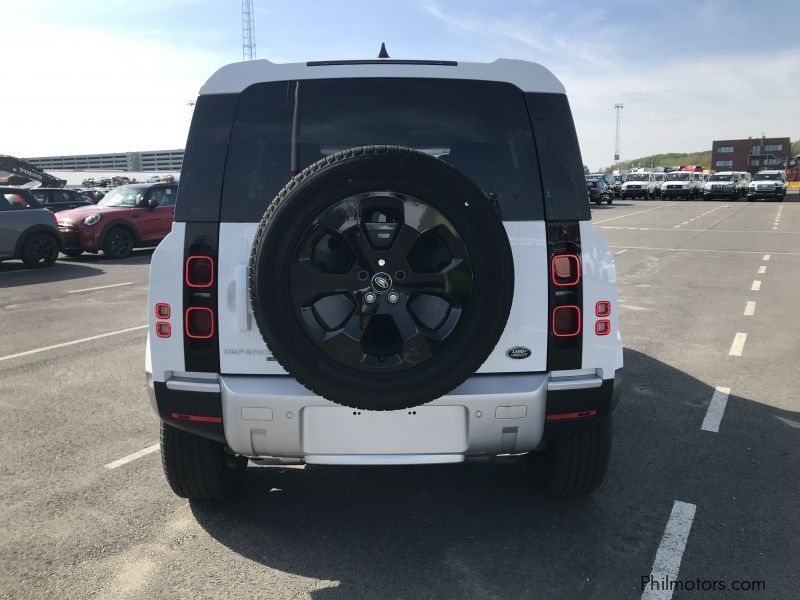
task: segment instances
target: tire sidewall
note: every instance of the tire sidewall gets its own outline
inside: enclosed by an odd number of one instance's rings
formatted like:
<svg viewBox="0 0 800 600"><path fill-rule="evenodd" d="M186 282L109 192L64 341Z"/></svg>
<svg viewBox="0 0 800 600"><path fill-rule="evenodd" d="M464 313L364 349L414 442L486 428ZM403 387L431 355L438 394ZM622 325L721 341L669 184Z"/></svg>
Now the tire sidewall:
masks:
<svg viewBox="0 0 800 600"><path fill-rule="evenodd" d="M299 381L317 393L341 404L371 410L390 410L420 405L450 391L480 367L496 344L505 327L513 295L513 261L510 245L499 217L474 184L442 161L415 151L397 149L386 154L355 154L335 164L331 157L309 168L318 170L276 197L262 223L263 233L257 237L251 260L251 287L256 319L267 344L276 359ZM402 371L371 374L344 366L320 350L307 334L291 301L289 270L298 245L310 224L326 209L345 198L362 192L387 190L387 181L392 191L409 195L436 208L448 219L462 237L469 253L473 276L472 294L453 338L447 341L447 350L422 364ZM332 381L340 393L331 393Z"/></svg>

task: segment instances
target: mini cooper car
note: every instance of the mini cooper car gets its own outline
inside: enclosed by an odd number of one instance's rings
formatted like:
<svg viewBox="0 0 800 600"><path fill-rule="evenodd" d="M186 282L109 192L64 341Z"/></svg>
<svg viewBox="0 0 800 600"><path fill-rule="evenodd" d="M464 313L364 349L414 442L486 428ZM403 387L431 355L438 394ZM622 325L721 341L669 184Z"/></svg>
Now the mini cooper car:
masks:
<svg viewBox="0 0 800 600"><path fill-rule="evenodd" d="M602 483L612 438L611 414L619 395L623 363L613 254L593 227L578 142L564 86L542 65L516 60L477 63L380 59L276 64L263 60L228 65L216 73L200 89L189 134L173 228L153 254L150 271L146 373L151 402L161 421L162 460L166 477L176 495L210 501L235 493L250 460L348 466L442 464L491 457L525 460L533 481L555 495L587 494Z"/></svg>
<svg viewBox="0 0 800 600"><path fill-rule="evenodd" d="M74 257L86 252L96 253L101 250L109 258L124 258L130 255L136 247L151 247L157 245L171 230L177 192L177 184L133 184L116 187L96 204L58 213L58 226L65 243L65 254Z"/></svg>
<svg viewBox="0 0 800 600"><path fill-rule="evenodd" d="M63 242L56 226L56 220L52 212L42 207L28 189L2 186L0 190L0 261L19 258L29 267L41 267L53 265L56 261Z"/></svg>

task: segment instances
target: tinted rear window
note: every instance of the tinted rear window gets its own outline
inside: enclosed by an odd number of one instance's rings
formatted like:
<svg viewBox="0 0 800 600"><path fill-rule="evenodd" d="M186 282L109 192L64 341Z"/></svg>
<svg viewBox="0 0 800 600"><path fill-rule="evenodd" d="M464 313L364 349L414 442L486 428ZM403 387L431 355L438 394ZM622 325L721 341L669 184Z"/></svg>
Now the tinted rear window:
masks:
<svg viewBox="0 0 800 600"><path fill-rule="evenodd" d="M543 212L537 158L524 96L518 88L508 83L456 80L394 78L336 79L262 83L247 88L240 96L227 157L220 219L229 222L254 222L261 218L267 205L293 173L332 153L361 145L397 145L419 149L448 162L469 177L487 194L493 194L504 220L534 220L543 218ZM293 159L293 126L296 134L296 151ZM184 200L185 188L181 183L180 201Z"/></svg>

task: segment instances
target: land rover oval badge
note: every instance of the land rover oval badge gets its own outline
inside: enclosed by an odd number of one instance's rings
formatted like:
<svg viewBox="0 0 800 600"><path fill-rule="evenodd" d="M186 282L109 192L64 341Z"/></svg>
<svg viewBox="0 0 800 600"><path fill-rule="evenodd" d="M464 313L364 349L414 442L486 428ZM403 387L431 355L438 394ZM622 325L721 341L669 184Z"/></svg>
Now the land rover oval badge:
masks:
<svg viewBox="0 0 800 600"><path fill-rule="evenodd" d="M507 357L514 359L523 359L528 358L532 354L531 350L525 347L520 346L516 346L507 350Z"/></svg>

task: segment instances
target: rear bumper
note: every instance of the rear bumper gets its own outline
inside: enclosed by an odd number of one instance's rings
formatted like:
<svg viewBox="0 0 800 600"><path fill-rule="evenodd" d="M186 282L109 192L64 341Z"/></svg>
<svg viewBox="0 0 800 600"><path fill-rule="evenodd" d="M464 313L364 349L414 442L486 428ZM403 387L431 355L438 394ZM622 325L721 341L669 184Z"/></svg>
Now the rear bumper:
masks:
<svg viewBox="0 0 800 600"><path fill-rule="evenodd" d="M466 457L517 454L532 451L545 440L562 435L588 421L607 416L618 400L622 373L621 368L614 379L601 379L597 374L555 378L549 373L502 375L475 375L447 395L424 405L400 411L362 411L341 406L317 396L288 376L220 376L216 379L171 378L165 383L148 381L152 403L162 420L171 425L226 444L235 452L244 456L295 458L308 463L329 464L426 464L463 461Z"/></svg>

